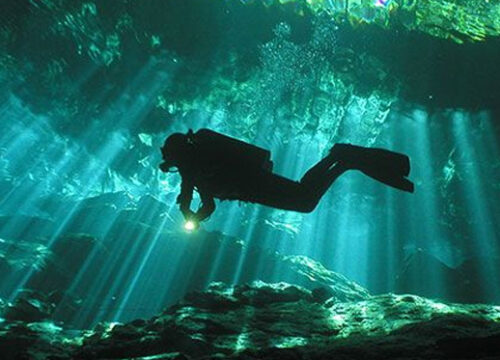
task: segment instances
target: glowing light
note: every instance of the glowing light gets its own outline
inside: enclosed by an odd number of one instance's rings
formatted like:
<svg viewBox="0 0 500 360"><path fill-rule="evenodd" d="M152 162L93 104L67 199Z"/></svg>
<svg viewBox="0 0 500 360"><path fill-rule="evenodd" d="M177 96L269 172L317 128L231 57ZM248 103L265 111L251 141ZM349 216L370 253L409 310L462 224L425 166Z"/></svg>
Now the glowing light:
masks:
<svg viewBox="0 0 500 360"><path fill-rule="evenodd" d="M186 221L184 225L184 229L189 232L190 232L196 229L197 225L194 221L189 220L187 221Z"/></svg>

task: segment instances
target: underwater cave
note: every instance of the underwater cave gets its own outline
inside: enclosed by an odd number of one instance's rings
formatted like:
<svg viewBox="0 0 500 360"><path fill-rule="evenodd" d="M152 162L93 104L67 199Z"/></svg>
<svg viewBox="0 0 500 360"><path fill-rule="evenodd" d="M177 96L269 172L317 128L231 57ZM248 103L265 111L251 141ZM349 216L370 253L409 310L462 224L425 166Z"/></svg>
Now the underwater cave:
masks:
<svg viewBox="0 0 500 360"><path fill-rule="evenodd" d="M0 7L0 359L311 359L412 359L500 359L500 2L493 0L121 0L108 1L2 0ZM208 129L270 151L274 173L296 181L313 165L330 154L336 142L389 150L409 156L414 193L397 190L353 168L337 178L311 212L288 211L241 199L217 200L215 213L188 229L177 200L186 177L175 171L161 172L162 148L168 135ZM205 204L199 187L191 202L194 209Z"/></svg>

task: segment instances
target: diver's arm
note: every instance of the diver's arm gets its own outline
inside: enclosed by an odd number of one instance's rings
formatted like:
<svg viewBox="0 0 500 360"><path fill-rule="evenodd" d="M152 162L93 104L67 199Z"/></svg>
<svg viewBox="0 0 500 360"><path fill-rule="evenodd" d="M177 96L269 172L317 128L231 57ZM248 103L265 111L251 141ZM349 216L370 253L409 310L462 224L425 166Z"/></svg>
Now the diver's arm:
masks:
<svg viewBox="0 0 500 360"><path fill-rule="evenodd" d="M180 210L186 220L193 217L194 213L190 208L191 203L193 195L194 185L183 177L181 185L181 192L177 198L177 202L180 206Z"/></svg>
<svg viewBox="0 0 500 360"><path fill-rule="evenodd" d="M205 194L200 193L200 197L201 199L202 205L195 214L194 214L197 220L201 222L202 221L207 218L214 212L216 207L215 204L213 197Z"/></svg>

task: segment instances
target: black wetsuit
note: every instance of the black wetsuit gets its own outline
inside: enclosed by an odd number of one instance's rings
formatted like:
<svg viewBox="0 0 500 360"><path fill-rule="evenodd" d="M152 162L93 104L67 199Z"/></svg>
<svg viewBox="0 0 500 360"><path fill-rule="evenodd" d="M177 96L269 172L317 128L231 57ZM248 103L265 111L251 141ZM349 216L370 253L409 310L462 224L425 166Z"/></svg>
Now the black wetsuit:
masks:
<svg viewBox="0 0 500 360"><path fill-rule="evenodd" d="M185 160L178 167L182 179L181 192L178 198L181 210L186 217L193 216L190 207L194 188L199 192L202 204L197 214L199 222L209 216L215 209L214 197L221 200L236 200L257 203L275 208L303 212L309 212L313 210L321 197L333 181L346 169L340 166L335 169L328 169L336 162L331 158L325 158L317 164L299 181L293 181L282 176L272 173L272 164L269 159L270 155L268 151L248 145L249 149L240 144L231 145L217 144L215 137L219 134L206 130L199 130L190 140L190 148Z"/></svg>

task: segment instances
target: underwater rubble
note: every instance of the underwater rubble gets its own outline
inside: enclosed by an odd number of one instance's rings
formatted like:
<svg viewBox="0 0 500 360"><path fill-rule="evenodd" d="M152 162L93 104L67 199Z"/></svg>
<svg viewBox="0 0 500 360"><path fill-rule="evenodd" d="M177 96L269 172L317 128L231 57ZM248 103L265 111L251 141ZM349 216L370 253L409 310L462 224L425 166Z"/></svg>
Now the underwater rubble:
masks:
<svg viewBox="0 0 500 360"><path fill-rule="evenodd" d="M5 320L0 323L0 347L4 359L225 359L471 359L494 359L500 357L500 307L488 305L462 305L439 302L413 295L388 294L373 296L363 300L343 302L330 298L326 300L316 297L315 293L299 286L282 283L271 284L257 281L252 283L233 286L218 282L211 283L205 291L190 293L180 302L149 319L139 319L126 323L100 323L91 330L67 330L50 322L26 322Z"/></svg>

